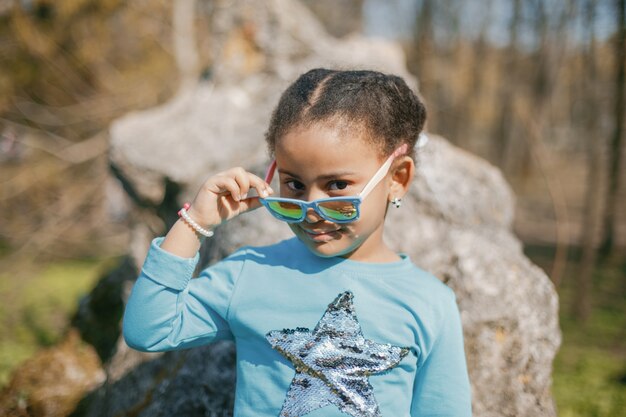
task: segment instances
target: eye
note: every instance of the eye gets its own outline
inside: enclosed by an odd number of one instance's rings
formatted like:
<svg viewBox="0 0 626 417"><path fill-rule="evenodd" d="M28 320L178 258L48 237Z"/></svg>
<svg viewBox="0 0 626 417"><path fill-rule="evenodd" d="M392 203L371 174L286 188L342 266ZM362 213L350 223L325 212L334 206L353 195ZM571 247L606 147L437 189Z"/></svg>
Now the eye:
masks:
<svg viewBox="0 0 626 417"><path fill-rule="evenodd" d="M296 180L286 180L284 183L287 187L288 188L293 191L302 191L305 187L303 186L305 185L300 182Z"/></svg>
<svg viewBox="0 0 626 417"><path fill-rule="evenodd" d="M349 185L347 181L337 180L338 181L333 181L330 183L329 184L329 189L332 190L343 190L349 186L347 185Z"/></svg>

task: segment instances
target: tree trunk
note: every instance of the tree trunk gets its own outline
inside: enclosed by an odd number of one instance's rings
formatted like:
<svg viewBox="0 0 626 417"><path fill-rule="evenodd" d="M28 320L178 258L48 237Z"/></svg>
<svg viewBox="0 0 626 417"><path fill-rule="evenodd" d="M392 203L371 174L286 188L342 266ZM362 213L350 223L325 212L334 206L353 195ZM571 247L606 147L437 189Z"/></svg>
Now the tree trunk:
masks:
<svg viewBox="0 0 626 417"><path fill-rule="evenodd" d="M195 14L196 0L175 0L172 5L173 9L173 24L172 38L175 58L179 72L180 81L179 86L179 90L185 90L193 87L197 83L199 71L199 59L195 35Z"/></svg>
<svg viewBox="0 0 626 417"><path fill-rule="evenodd" d="M618 17L615 47L615 60L616 64L614 114L615 124L609 151L610 156L604 222L604 239L600 251L603 258L610 256L614 249L615 242L616 216L618 209L618 195L620 180L623 140L625 101L625 92L624 87L625 81L626 41L626 0L615 0L616 13Z"/></svg>
<svg viewBox="0 0 626 417"><path fill-rule="evenodd" d="M420 91L422 94L432 89L433 78L431 75L430 63L434 61L432 52L434 39L433 28L433 10L434 6L432 0L424 0L417 14L414 28L415 54L417 65L416 73L419 79L420 85Z"/></svg>
<svg viewBox="0 0 626 417"><path fill-rule="evenodd" d="M598 113L596 83L597 73L596 68L594 20L595 21L597 0L588 0L585 4L585 17L589 46L584 61L585 68L582 85L582 94L586 99L587 104L584 109L585 127L587 144L588 168L584 216L580 242L582 253L577 277L576 293L572 310L575 317L584 322L589 318L592 308L593 271L596 263L596 232L599 225L599 216L601 197L601 175L603 142L597 139L597 121Z"/></svg>
<svg viewBox="0 0 626 417"><path fill-rule="evenodd" d="M528 171L532 154L540 170L546 175L546 182L553 203L556 227L556 250L552 269L550 274L555 286L559 287L567 262L568 250L570 242L569 218L567 201L558 176L550 169L552 164L550 153L542 142L545 136L552 133L549 129L550 101L568 44L568 33L565 29L574 14L575 0L568 0L559 18L559 24L555 32L554 40L551 44L548 34L549 29L549 17L544 3L536 2L536 12L535 31L538 35L537 52L538 70L534 76L533 89L531 97L531 108L524 123L531 128L527 137L529 141L515 150L521 165L520 172Z"/></svg>
<svg viewBox="0 0 626 417"><path fill-rule="evenodd" d="M513 5L513 12L510 25L510 36L509 45L505 57L502 73L504 77L502 83L500 94L500 107L501 111L495 126L495 133L492 137L495 142L496 155L494 160L501 168L505 174L510 173L508 167L509 164L508 155L511 144L511 133L513 128L514 120L513 114L514 110L513 100L514 96L514 84L517 79L517 72L519 27L522 18L521 9L522 4L520 0L514 0Z"/></svg>

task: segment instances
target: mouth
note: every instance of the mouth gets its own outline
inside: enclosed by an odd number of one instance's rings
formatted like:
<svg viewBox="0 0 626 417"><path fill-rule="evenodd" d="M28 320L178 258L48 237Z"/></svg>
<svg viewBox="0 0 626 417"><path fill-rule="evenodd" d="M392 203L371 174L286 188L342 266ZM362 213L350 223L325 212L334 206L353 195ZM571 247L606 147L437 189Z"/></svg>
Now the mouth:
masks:
<svg viewBox="0 0 626 417"><path fill-rule="evenodd" d="M308 237L315 241L319 242L323 242L331 240L337 237L341 229L322 230L318 229L314 230L310 229L301 228Z"/></svg>

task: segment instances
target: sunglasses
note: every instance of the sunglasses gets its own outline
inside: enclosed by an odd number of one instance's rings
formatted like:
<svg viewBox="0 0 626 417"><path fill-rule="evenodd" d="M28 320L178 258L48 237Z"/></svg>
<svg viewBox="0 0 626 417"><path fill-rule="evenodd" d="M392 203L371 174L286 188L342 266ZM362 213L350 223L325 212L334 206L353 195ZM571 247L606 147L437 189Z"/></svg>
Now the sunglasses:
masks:
<svg viewBox="0 0 626 417"><path fill-rule="evenodd" d="M387 174L394 159L398 156L406 153L408 145L404 144L391 154L385 162L374 175L360 193L355 196L347 196L324 198L315 200L308 202L303 200L278 197L259 198L260 202L264 205L273 216L280 220L291 223L302 222L305 218L309 208L313 209L321 218L334 223L348 223L358 220L360 215L360 205L367 196L375 187ZM274 159L268 169L265 178L266 183L271 183L273 177L276 169L276 162Z"/></svg>

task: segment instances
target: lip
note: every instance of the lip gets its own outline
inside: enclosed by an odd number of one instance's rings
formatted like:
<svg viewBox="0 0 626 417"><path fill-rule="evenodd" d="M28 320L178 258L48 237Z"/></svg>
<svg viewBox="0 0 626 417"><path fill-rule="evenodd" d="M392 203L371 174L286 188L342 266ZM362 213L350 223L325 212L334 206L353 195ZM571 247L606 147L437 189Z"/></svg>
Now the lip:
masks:
<svg viewBox="0 0 626 417"><path fill-rule="evenodd" d="M339 231L341 229L335 229L326 231L324 230L316 230L302 229L307 233L313 235L317 235L328 234Z"/></svg>
<svg viewBox="0 0 626 417"><path fill-rule="evenodd" d="M313 230L301 228L306 234L310 238L315 241L322 242L332 240L335 236L341 229L324 230Z"/></svg>

